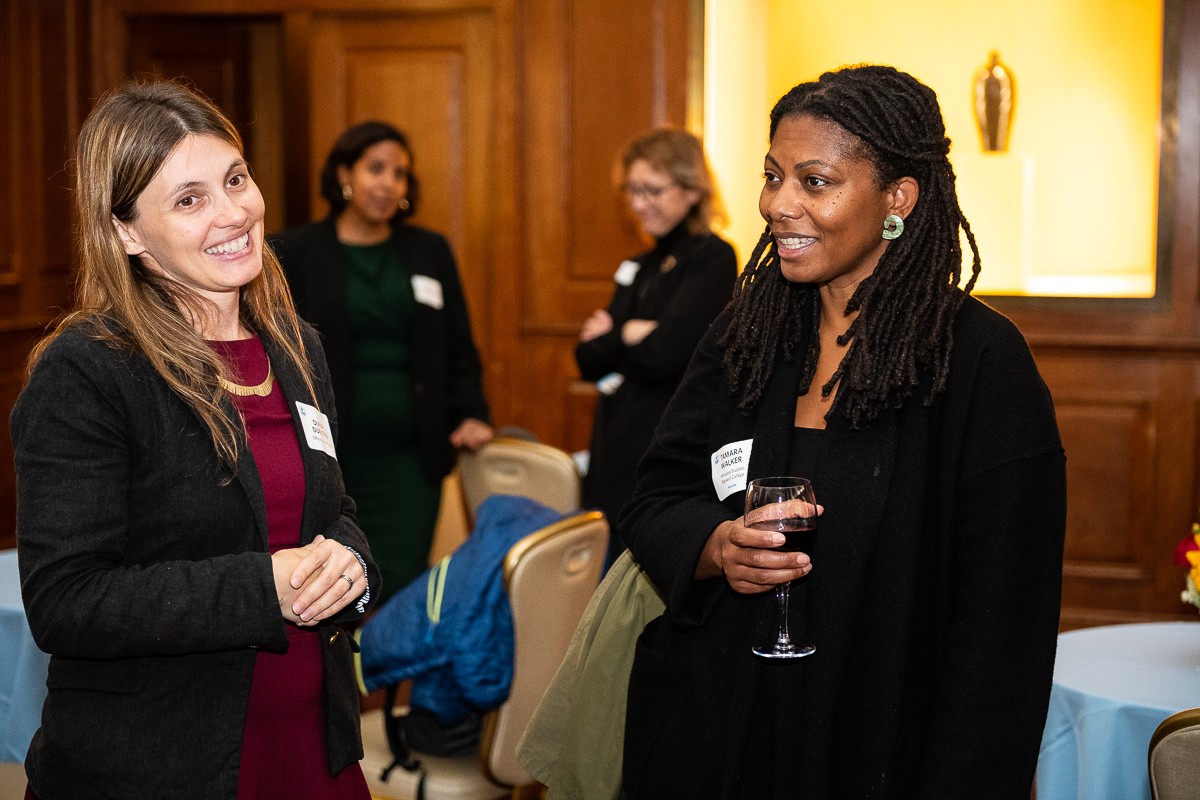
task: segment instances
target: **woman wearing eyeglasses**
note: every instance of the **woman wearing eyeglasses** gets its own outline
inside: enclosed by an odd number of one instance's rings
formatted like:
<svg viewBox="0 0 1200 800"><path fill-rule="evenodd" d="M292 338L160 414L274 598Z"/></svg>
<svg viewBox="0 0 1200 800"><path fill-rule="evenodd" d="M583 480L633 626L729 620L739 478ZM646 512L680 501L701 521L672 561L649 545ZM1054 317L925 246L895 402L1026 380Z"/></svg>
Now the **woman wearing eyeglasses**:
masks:
<svg viewBox="0 0 1200 800"><path fill-rule="evenodd" d="M615 275L615 291L607 309L597 309L583 324L575 354L582 378L595 382L599 394L590 446L590 463L584 483L584 502L603 511L613 526L609 562L624 548L617 526L619 511L633 495L636 468L701 336L730 299L738 268L733 248L710 230L714 221L724 215L700 141L685 131L661 128L633 141L623 153L617 168L621 189L642 232L655 243L652 249L620 264Z"/></svg>

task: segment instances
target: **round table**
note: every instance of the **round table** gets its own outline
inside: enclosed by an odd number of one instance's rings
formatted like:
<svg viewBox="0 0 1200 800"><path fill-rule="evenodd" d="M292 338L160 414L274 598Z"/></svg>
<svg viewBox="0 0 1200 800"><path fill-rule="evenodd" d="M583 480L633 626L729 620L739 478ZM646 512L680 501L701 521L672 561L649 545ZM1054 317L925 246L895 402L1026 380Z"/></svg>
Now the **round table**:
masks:
<svg viewBox="0 0 1200 800"><path fill-rule="evenodd" d="M1037 770L1037 800L1150 800L1147 763L1149 739L1161 721L1175 712L1200 705L1200 622L1172 622L1105 626L1072 631L1059 635L1053 685Z"/></svg>
<svg viewBox="0 0 1200 800"><path fill-rule="evenodd" d="M2 550L0 554L0 762L23 762L29 743L40 724L41 709L47 693L46 679L50 657L38 649L32 638L21 599L16 550Z"/></svg>

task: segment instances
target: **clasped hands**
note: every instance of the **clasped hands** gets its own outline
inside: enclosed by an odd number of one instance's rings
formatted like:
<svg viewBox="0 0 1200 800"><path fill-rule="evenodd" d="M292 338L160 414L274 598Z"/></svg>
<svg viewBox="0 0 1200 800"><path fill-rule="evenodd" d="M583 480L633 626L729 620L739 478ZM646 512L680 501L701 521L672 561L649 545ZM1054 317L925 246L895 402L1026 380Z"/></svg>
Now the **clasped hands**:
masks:
<svg viewBox="0 0 1200 800"><path fill-rule="evenodd" d="M355 554L337 541L317 535L312 542L302 547L283 549L271 555L276 592L279 599L281 612L287 621L300 626L312 626L337 614L366 591L367 581L363 568Z"/></svg>

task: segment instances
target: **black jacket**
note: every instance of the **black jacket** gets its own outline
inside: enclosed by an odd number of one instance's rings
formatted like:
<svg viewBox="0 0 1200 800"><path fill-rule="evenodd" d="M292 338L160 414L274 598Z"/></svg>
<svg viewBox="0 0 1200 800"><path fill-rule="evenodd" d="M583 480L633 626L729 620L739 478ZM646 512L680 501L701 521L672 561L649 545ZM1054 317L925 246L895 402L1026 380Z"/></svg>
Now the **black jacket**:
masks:
<svg viewBox="0 0 1200 800"><path fill-rule="evenodd" d="M601 508L615 527L620 510L633 494L637 463L651 442L655 428L686 369L693 352L709 325L730 299L738 268L732 246L712 233L693 236L681 225L657 243L655 248L631 260L638 267L630 282L623 283L621 271L607 310L613 320L613 331L575 346L575 354L582 378L594 382L613 372L624 378L616 392L599 396L592 428L589 469L584 483L585 503ZM631 318L657 321L658 327L635 346L626 346L621 339L621 326Z"/></svg>
<svg viewBox="0 0 1200 800"><path fill-rule="evenodd" d="M454 465L455 453L447 438L468 417L490 422L489 408L483 393L481 361L473 339L468 311L455 261L447 241L437 233L410 224L393 227L393 241L397 243L401 263L410 275L426 275L441 284L443 303L441 310L419 302L414 307L410 354L414 413L419 446L427 478L437 485ZM345 412L352 407L352 342L347 314L346 257L337 237L333 217L283 232L271 241L283 265L300 315L317 328L323 339L339 408Z"/></svg>
<svg viewBox="0 0 1200 800"><path fill-rule="evenodd" d="M802 711L794 718L796 783L805 799L1017 800L1029 796L1051 684L1058 623L1065 516L1065 464L1051 399L1020 334L1007 319L970 297L958 313L947 389L929 406L923 405L927 383L897 409L885 412L861 430L851 430L836 408L828 424L816 498L824 507L810 574L799 588L801 635L816 645L817 653L790 666ZM700 552L716 525L741 516L744 490L716 499L711 456L730 443L752 440L748 478L782 474L788 466L800 363L778 361L757 410L745 416L727 390L717 341L729 321L723 315L701 344L639 472L638 489L622 523L631 550L665 597L668 612L647 626L638 644L628 697L624 776L627 797L736 798L756 688L764 665L749 649L769 618L771 595L736 595L722 577L699 582L692 579Z"/></svg>
<svg viewBox="0 0 1200 800"><path fill-rule="evenodd" d="M42 725L32 742L26 763L31 786L41 800L135 797L210 800L236 797L244 718L257 649L281 652L287 647L286 624L279 610L268 547L266 508L253 454L243 441L236 477L230 481L197 414L158 377L144 357L117 351L74 328L47 347L15 405L10 421L17 473L17 537L23 597L35 642L51 656ZM379 579L334 458L306 445L295 402L313 403L300 376L274 342L262 339L296 425L307 485L300 541L308 544L318 533L350 546L366 559L372 596L378 597ZM328 769L333 774L362 757L359 704L348 635L323 624ZM305 339L315 375L316 405L328 414L336 437L336 418L324 360L315 332L306 327ZM339 617L344 621L359 616L353 603Z"/></svg>

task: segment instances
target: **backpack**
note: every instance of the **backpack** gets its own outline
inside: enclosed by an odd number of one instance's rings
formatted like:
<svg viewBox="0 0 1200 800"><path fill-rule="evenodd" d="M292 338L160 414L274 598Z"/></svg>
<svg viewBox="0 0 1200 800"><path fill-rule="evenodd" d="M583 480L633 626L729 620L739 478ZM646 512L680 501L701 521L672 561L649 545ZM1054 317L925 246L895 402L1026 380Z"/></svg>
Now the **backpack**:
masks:
<svg viewBox="0 0 1200 800"><path fill-rule="evenodd" d="M414 752L443 757L453 757L471 754L478 749L481 737L483 714L473 711L451 725L444 724L430 711L417 707L410 707L407 713L399 714L394 707L398 684L386 687L383 720L388 744L394 760L381 772L381 780L386 782L393 769L398 766L410 772L421 772L421 780L418 789L418 800L423 800L423 788L424 774Z"/></svg>

